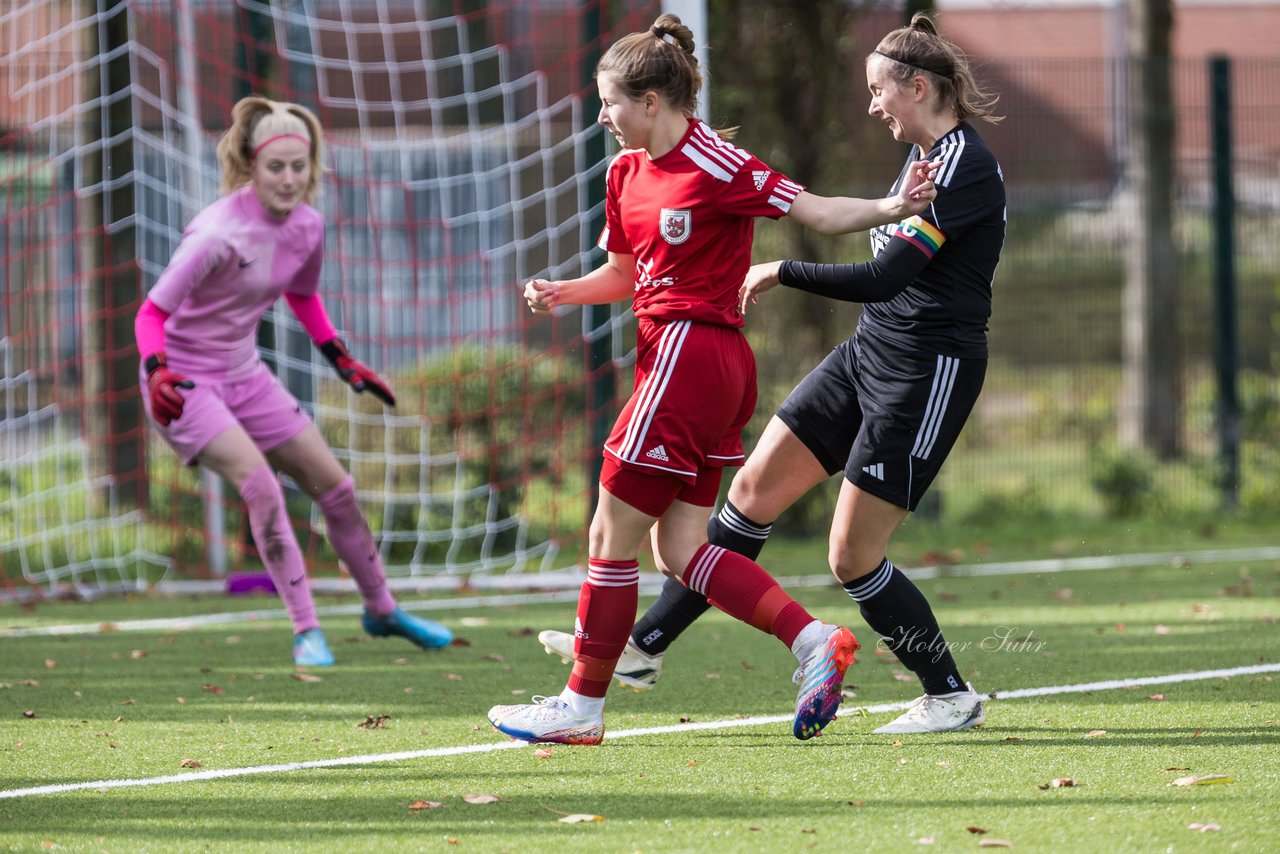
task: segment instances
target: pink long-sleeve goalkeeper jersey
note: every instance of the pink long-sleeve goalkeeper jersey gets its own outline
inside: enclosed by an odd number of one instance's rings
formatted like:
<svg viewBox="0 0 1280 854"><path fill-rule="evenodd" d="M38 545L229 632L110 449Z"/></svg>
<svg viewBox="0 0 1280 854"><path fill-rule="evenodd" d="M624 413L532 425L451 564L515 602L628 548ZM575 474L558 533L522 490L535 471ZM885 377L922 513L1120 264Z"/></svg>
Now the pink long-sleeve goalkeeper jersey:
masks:
<svg viewBox="0 0 1280 854"><path fill-rule="evenodd" d="M323 258L324 226L321 214L308 204L300 204L282 219L264 210L252 186L246 186L204 208L186 227L181 244L147 297L170 317L165 322L165 344L170 365L180 372L231 379L250 372L259 362L256 340L257 327L264 313L286 292L308 297L317 291Z"/></svg>

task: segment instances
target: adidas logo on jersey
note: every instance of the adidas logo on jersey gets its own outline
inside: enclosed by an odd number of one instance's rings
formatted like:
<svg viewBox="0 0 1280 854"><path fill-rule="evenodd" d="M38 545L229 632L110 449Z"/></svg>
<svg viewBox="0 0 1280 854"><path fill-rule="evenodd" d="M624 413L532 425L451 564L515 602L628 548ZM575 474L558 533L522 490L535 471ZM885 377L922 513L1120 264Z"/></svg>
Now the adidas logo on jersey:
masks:
<svg viewBox="0 0 1280 854"><path fill-rule="evenodd" d="M646 457L663 462L669 462L669 458L663 445L658 445L646 453Z"/></svg>
<svg viewBox="0 0 1280 854"><path fill-rule="evenodd" d="M764 171L753 171L752 175L753 177L755 189L759 191L763 189L771 173L770 171L766 170Z"/></svg>
<svg viewBox="0 0 1280 854"><path fill-rule="evenodd" d="M879 480L884 481L884 463L877 463L863 467L862 471Z"/></svg>

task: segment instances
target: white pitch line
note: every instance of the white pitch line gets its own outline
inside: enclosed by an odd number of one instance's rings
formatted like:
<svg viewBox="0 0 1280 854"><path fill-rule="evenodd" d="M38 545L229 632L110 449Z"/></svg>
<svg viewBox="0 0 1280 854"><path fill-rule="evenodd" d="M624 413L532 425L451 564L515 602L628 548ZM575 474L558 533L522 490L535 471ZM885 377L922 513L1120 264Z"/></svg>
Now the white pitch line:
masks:
<svg viewBox="0 0 1280 854"><path fill-rule="evenodd" d="M126 620L30 627L0 627L0 638L98 634L108 632L143 631L181 631L216 625L286 619L286 612L281 608L253 610L177 617ZM446 611L528 604L576 602L580 594L576 587L571 590L565 590L499 595L492 595L400 602L400 606L410 611ZM776 579L785 587L811 587L835 585L833 576L798 576ZM317 606L316 615L322 617L359 615L363 610L363 604ZM664 583L661 575L651 578L641 578L640 594L656 594Z"/></svg>
<svg viewBox="0 0 1280 854"><path fill-rule="evenodd" d="M1177 561L1191 563L1215 563L1242 560L1280 560L1280 547L1255 547L1185 552L1165 552L976 564L934 565L904 569L908 576L918 580L1111 569L1164 565ZM0 638L96 634L106 631L170 631L189 630L212 625L285 619L283 608L255 610L183 617L32 627L0 627ZM579 594L577 586L583 578L576 578L572 589L535 592L407 601L400 604L409 611L447 611L498 606L577 601ZM836 583L831 575L778 577L783 588L828 586ZM347 616L361 613L363 605L318 606L317 616ZM645 573L641 578L641 594L656 593L664 579L656 573ZM222 590L220 584L209 592ZM348 582L351 592L356 588Z"/></svg>
<svg viewBox="0 0 1280 854"><path fill-rule="evenodd" d="M490 744L472 745L316 760L291 763L189 772L157 777L56 784L11 790L0 790L0 800L84 790L100 790L216 780L235 777L316 769L492 752L527 747L525 742L508 741ZM1079 693L1280 672L1280 662L1230 668L1066 685L1000 691L993 695L982 695L985 700L1004 700L1072 693ZM791 714L689 723L615 731L605 734L608 740L667 734L748 727L792 721ZM903 710L911 703L907 701L841 709L838 716L877 714Z"/></svg>

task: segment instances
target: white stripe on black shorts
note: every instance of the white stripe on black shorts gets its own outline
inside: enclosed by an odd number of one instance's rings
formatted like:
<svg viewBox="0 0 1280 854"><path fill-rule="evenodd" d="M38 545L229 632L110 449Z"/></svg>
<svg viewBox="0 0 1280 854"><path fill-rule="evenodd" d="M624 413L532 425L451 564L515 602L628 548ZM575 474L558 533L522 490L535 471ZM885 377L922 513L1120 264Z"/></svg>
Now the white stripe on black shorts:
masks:
<svg viewBox="0 0 1280 854"><path fill-rule="evenodd" d="M984 380L987 361L914 351L871 337L854 337L838 346L798 384L776 413L831 474L843 469L845 477L861 489L912 511L938 474L976 402Z"/></svg>

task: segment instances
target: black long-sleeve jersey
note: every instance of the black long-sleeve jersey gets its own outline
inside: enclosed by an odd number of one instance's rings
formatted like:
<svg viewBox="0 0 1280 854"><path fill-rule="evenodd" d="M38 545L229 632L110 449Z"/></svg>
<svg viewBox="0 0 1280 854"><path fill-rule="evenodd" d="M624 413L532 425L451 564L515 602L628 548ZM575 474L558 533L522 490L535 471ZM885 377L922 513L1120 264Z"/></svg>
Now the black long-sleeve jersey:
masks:
<svg viewBox="0 0 1280 854"><path fill-rule="evenodd" d="M852 264L822 264L788 261L781 266L780 283L841 300L865 303L859 325L859 334L871 334L907 348L961 358L986 358L987 350L986 330L991 310L993 280L1005 238L1006 202L1003 176L996 158L972 126L964 121L938 140L926 158L943 161L936 178L937 197L924 214L870 231L874 260ZM916 145L888 195L894 195L912 163L921 158Z"/></svg>

